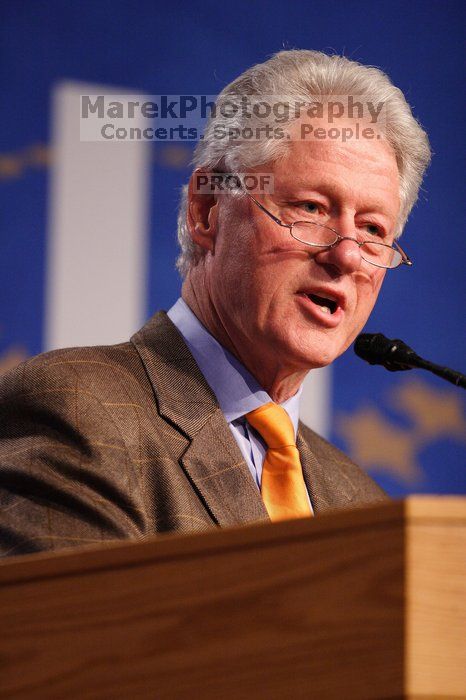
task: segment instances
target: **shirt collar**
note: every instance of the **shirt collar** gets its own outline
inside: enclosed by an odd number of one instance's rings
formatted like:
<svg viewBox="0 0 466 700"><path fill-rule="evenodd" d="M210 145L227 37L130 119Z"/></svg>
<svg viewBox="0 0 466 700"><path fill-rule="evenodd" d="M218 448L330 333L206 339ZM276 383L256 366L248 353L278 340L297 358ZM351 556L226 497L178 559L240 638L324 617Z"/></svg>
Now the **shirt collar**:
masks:
<svg viewBox="0 0 466 700"><path fill-rule="evenodd" d="M168 312L168 316L180 332L206 380L216 396L220 407L225 416L226 420L230 423L242 417L247 413L272 400L268 394L244 366L208 332L183 299L179 298ZM292 397L280 404L286 410L292 421L296 438L299 416L299 402L302 388Z"/></svg>

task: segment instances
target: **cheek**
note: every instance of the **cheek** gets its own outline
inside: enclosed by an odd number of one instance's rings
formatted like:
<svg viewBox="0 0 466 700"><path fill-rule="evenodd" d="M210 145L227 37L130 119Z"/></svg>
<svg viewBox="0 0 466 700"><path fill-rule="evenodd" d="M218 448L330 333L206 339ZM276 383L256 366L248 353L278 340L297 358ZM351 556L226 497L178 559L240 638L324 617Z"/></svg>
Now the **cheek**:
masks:
<svg viewBox="0 0 466 700"><path fill-rule="evenodd" d="M387 271L385 270L377 270L374 276L373 284L372 288L373 290L374 304L379 293Z"/></svg>
<svg viewBox="0 0 466 700"><path fill-rule="evenodd" d="M224 318L236 324L241 324L243 318L247 318L256 301L256 295L247 258L237 251L224 249L222 256L215 256L211 261L210 294L217 309Z"/></svg>
<svg viewBox="0 0 466 700"><path fill-rule="evenodd" d="M361 312L368 315L374 306L377 299L387 270L377 270L366 282L360 286L358 296L358 305L361 309Z"/></svg>

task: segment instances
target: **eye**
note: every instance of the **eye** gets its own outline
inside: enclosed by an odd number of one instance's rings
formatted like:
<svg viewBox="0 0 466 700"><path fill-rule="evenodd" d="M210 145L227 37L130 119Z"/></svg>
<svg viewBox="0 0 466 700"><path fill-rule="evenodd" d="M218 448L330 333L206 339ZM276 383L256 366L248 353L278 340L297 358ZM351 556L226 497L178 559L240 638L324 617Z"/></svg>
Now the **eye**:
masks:
<svg viewBox="0 0 466 700"><path fill-rule="evenodd" d="M291 221L302 221L315 219L321 215L322 215L322 205L319 203L311 201L295 201L293 202L288 202L286 206L287 213L284 217Z"/></svg>
<svg viewBox="0 0 466 700"><path fill-rule="evenodd" d="M371 236L377 236L381 238L385 238L385 233L383 229L379 225L372 223L368 223L364 225L366 230Z"/></svg>
<svg viewBox="0 0 466 700"><path fill-rule="evenodd" d="M307 213L314 214L318 214L319 212L319 205L314 202L305 202L300 205Z"/></svg>

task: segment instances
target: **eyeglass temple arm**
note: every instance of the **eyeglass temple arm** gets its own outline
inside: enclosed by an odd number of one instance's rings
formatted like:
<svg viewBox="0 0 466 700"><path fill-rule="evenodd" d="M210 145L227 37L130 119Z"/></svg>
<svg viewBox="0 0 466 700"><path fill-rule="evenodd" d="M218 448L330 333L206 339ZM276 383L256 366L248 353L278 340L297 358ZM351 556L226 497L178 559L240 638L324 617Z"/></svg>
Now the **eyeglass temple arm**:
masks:
<svg viewBox="0 0 466 700"><path fill-rule="evenodd" d="M394 240L394 244L402 255L402 259L401 263L410 266L414 265L412 261L399 244L395 241Z"/></svg>
<svg viewBox="0 0 466 700"><path fill-rule="evenodd" d="M290 229L290 225L286 224L285 224L278 218L269 211L254 197L247 191L245 191L246 193L264 213L270 217L274 222L283 227Z"/></svg>

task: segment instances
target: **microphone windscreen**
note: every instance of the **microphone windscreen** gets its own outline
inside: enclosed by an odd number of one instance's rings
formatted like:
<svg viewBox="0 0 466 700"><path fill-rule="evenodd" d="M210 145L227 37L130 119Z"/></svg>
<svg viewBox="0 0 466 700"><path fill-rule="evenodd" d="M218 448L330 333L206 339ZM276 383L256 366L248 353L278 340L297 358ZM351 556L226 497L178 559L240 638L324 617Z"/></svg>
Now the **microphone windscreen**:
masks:
<svg viewBox="0 0 466 700"><path fill-rule="evenodd" d="M360 334L355 341L354 348L355 352L358 356L371 364L382 364L391 347L391 341L386 338L383 334L379 333L377 334Z"/></svg>

